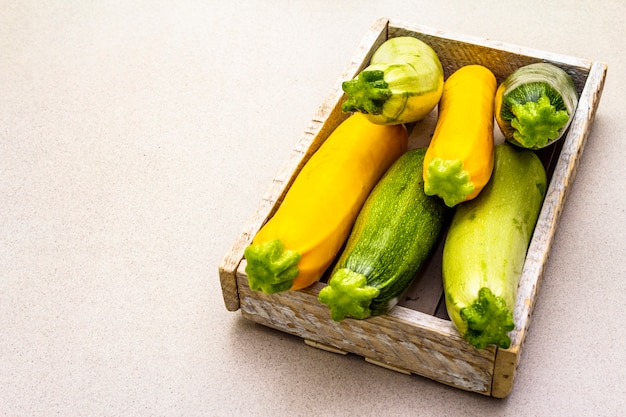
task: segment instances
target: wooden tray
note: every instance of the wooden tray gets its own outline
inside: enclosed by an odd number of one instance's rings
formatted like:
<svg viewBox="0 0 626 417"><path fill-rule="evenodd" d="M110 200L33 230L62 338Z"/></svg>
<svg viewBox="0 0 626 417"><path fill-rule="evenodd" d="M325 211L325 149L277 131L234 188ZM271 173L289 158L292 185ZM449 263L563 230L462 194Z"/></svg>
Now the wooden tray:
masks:
<svg viewBox="0 0 626 417"><path fill-rule="evenodd" d="M367 361L401 372L420 375L461 389L501 398L510 393L523 344L556 228L592 124L605 81L607 66L603 63L550 53L398 22L383 18L374 23L358 47L353 58L338 80L295 146L289 158L272 182L254 214L219 266L219 274L226 308L231 311L241 310L244 317L256 322L303 338L307 344L338 353L351 353L363 356ZM446 315L443 301L440 266L441 246L403 300L386 315L360 320L346 319L339 323L331 321L327 307L317 300L318 292L326 285L323 280L303 290L269 295L249 290L245 267L244 250L259 229L278 207L286 191L303 165L340 122L347 117L340 108L343 97L341 82L352 78L368 65L372 53L388 38L407 35L417 37L431 46L437 53L442 63L446 78L457 69L466 64L480 64L492 69L499 83L518 67L536 62L550 62L566 70L573 78L580 96L578 107L566 137L538 153L545 165L550 183L538 222L527 254L514 311L516 327L510 334L512 341L510 348L504 349L493 346L480 350L475 349L464 341ZM421 146L419 142L429 138L434 122L427 120L410 127L412 146Z"/></svg>

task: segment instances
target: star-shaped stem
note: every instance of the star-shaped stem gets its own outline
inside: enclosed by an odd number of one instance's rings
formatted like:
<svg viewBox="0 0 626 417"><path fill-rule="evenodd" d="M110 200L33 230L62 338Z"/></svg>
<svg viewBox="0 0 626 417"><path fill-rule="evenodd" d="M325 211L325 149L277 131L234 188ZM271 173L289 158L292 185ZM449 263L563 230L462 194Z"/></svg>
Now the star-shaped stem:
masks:
<svg viewBox="0 0 626 417"><path fill-rule="evenodd" d="M514 327L513 317L511 311L507 308L506 303L501 297L497 297L489 288L484 287L479 290L478 298L469 306L461 309L460 314L462 319L467 322L468 329L464 335L465 339L477 349L481 349L490 344L495 344L502 348L508 348L511 342L508 334Z"/></svg>
<svg viewBox="0 0 626 417"><path fill-rule="evenodd" d="M266 242L250 244L245 250L244 255L247 261L246 272L248 276L249 284L250 288L255 291L262 291L269 294L288 290L293 284L294 280L299 273L299 270L297 265L301 258L301 256L298 252L286 249L280 240L275 239Z"/></svg>
<svg viewBox="0 0 626 417"><path fill-rule="evenodd" d="M346 268L343 268L336 271L331 277L327 286L321 290L318 297L320 302L328 305L330 310L332 319L338 322L347 317L352 317L358 319L363 319L369 317L371 313L369 306L374 298L379 294L380 290L367 284L367 278L363 275Z"/></svg>
<svg viewBox="0 0 626 417"><path fill-rule="evenodd" d="M462 160L458 159L454 160L445 160L438 157L434 157L429 164L427 168L427 174L425 179L424 188L425 194L432 196L437 195L442 198L448 207L452 207L466 200L467 197L474 192L475 186L472 180L469 172L464 169Z"/></svg>
<svg viewBox="0 0 626 417"><path fill-rule="evenodd" d="M510 109L515 116L511 121L511 125L515 130L513 137L521 146L531 149L538 149L544 147L550 142L560 137L562 128L566 125L569 119L569 113L565 110L556 110L556 106L552 105L548 96L543 95L536 101L528 101L523 104L513 104Z"/></svg>
<svg viewBox="0 0 626 417"><path fill-rule="evenodd" d="M343 112L359 111L366 114L372 114L377 115L382 113L383 106L392 93L384 79L384 72L380 70L365 70L358 74L357 78L352 80L343 82L341 87L348 97L342 105Z"/></svg>

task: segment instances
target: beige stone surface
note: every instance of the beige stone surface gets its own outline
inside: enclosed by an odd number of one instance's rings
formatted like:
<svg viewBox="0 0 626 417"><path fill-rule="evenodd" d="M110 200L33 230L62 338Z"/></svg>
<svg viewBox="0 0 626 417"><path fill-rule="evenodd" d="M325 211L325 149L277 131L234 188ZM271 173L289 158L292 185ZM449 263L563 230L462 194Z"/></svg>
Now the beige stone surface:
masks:
<svg viewBox="0 0 626 417"><path fill-rule="evenodd" d="M0 416L377 416L381 415L476 416L617 416L626 406L624 351L626 304L626 191L623 180L626 123L623 109L626 81L625 25L626 5L622 0L528 2L464 1L199 1L55 1L9 0L0 2ZM345 66L371 23L382 16L552 52L606 62L609 70L600 106L559 225L511 395L503 401L461 391L423 378L390 371L351 355L343 356L312 348L298 338L251 323L224 308L217 267L315 111Z"/></svg>

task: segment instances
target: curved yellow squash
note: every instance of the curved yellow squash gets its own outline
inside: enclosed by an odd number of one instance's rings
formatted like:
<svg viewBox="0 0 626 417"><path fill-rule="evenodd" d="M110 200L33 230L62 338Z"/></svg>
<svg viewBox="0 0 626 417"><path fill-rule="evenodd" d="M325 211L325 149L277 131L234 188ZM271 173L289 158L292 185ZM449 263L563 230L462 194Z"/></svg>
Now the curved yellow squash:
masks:
<svg viewBox="0 0 626 417"><path fill-rule="evenodd" d="M407 129L402 125L387 126L372 124L363 114L355 113L338 126L304 166L288 191L283 201L273 216L258 232L244 254L247 261L246 271L251 289L271 293L304 288L319 280L344 243L363 204L375 184L396 159L408 149Z"/></svg>
<svg viewBox="0 0 626 417"><path fill-rule="evenodd" d="M423 171L425 190L426 195L438 195L450 207L476 197L490 179L494 162L494 140L493 136L494 100L496 89L496 78L490 70L481 65L467 65L459 69L445 81L442 97L438 107L439 112L437 124L425 156Z"/></svg>

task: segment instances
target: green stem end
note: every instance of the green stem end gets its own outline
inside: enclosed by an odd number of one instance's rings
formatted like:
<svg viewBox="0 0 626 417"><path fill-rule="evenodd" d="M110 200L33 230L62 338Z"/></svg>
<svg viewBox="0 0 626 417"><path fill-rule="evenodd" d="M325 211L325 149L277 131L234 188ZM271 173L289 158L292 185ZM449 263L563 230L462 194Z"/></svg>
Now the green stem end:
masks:
<svg viewBox="0 0 626 417"><path fill-rule="evenodd" d="M484 287L479 290L478 298L473 304L460 310L460 316L467 324L467 330L464 335L465 339L477 349L482 349L491 344L494 344L502 348L509 348L511 341L507 333L514 329L514 321L511 311L507 308L506 303L502 297L496 297L489 288Z"/></svg>
<svg viewBox="0 0 626 417"><path fill-rule="evenodd" d="M367 114L377 115L382 113L384 103L391 97L392 93L384 79L384 72L379 70L367 70L360 72L357 78L352 80L343 82L341 87L348 97L342 105L342 111L347 112L358 111Z"/></svg>
<svg viewBox="0 0 626 417"><path fill-rule="evenodd" d="M466 198L474 192L475 186L471 179L469 172L463 169L463 163L460 159L454 160L445 160L438 157L434 157L429 164L427 168L427 175L424 184L424 193L430 196L436 195L443 199L445 204L449 207L453 207L466 200Z"/></svg>
<svg viewBox="0 0 626 417"><path fill-rule="evenodd" d="M297 252L292 250L286 250L282 242L278 239L274 239L266 242L253 244L249 245L244 251L244 255L247 261L247 265L245 270L248 277L250 288L255 291L262 291L269 294L285 291L291 288L295 279L300 272L297 265L302 256Z"/></svg>
<svg viewBox="0 0 626 417"><path fill-rule="evenodd" d="M328 285L321 290L318 296L319 301L329 306L331 317L334 321L338 322L347 317L359 319L365 319L371 315L371 311L369 307L373 299L379 294L380 290L374 287L367 285L367 280L365 276L345 268L336 271L329 280Z"/></svg>
<svg viewBox="0 0 626 417"><path fill-rule="evenodd" d="M544 147L551 142L559 138L562 129L567 123L569 119L569 113L565 110L556 110L556 106L552 105L548 96L543 95L536 101L528 101L522 104L518 103L511 105L511 111L515 116L511 121L511 125L515 130L513 137L521 146L531 149L538 149Z"/></svg>

